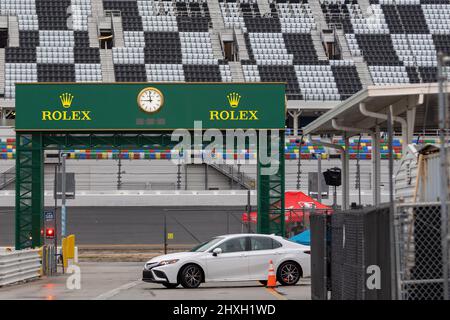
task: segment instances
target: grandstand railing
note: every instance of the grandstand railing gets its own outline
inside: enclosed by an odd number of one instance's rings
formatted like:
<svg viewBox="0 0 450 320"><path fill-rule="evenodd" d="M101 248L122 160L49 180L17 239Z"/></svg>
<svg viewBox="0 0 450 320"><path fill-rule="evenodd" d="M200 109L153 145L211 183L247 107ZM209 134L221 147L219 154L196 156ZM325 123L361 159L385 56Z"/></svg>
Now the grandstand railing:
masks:
<svg viewBox="0 0 450 320"><path fill-rule="evenodd" d="M12 167L5 171L0 174L0 190L12 183L15 179L15 166Z"/></svg>
<svg viewBox="0 0 450 320"><path fill-rule="evenodd" d="M212 164L207 164L227 176L240 185L246 189L249 190L255 189L256 183L255 179L247 175L243 172L241 171L237 171L235 167L232 165L224 164L220 164L210 163Z"/></svg>
<svg viewBox="0 0 450 320"><path fill-rule="evenodd" d="M121 17L121 11L119 10L104 10L105 17Z"/></svg>

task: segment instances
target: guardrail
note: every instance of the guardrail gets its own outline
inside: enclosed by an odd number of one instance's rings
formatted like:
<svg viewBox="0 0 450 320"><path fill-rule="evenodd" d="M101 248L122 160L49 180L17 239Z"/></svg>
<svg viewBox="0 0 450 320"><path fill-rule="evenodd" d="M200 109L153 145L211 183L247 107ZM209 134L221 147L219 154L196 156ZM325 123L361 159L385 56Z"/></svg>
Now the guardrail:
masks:
<svg viewBox="0 0 450 320"><path fill-rule="evenodd" d="M29 249L31 250L10 251L12 252L0 251L0 287L6 285L39 277L41 274L41 249Z"/></svg>

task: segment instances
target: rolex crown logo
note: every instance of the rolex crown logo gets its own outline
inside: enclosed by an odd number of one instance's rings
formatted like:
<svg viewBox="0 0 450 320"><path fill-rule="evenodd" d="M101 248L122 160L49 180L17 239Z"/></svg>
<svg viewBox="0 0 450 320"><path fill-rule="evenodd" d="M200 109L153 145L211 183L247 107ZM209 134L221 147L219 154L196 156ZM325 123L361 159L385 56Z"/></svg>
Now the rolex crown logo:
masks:
<svg viewBox="0 0 450 320"><path fill-rule="evenodd" d="M238 93L234 92L227 94L227 98L230 105L230 107L235 108L237 107L241 98L241 97Z"/></svg>
<svg viewBox="0 0 450 320"><path fill-rule="evenodd" d="M69 108L71 106L73 98L75 97L69 93L63 93L60 97L61 102L64 108Z"/></svg>

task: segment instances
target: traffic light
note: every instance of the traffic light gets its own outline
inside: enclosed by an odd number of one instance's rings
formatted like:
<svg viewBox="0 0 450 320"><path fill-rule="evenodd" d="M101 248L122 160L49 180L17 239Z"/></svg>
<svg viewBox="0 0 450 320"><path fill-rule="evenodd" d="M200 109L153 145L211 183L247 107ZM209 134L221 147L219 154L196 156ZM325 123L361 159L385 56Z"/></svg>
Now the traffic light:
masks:
<svg viewBox="0 0 450 320"><path fill-rule="evenodd" d="M47 228L46 231L46 238L49 239L53 239L55 236L55 232L54 228Z"/></svg>

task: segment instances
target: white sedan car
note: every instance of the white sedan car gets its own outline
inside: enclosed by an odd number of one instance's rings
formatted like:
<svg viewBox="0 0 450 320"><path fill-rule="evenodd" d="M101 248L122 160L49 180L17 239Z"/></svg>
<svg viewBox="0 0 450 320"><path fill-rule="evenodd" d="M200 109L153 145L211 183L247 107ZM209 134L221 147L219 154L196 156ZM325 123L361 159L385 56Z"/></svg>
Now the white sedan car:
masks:
<svg viewBox="0 0 450 320"><path fill-rule="evenodd" d="M310 276L310 247L295 243L278 236L257 234L235 234L216 237L194 248L189 252L183 252L164 255L153 258L146 263L143 272L143 281L163 284L166 288L175 288L180 284L186 288L196 288L203 282L226 281L240 281L257 280L264 284L267 279L270 259L272 259L278 282L283 285L295 285L301 277Z"/></svg>

